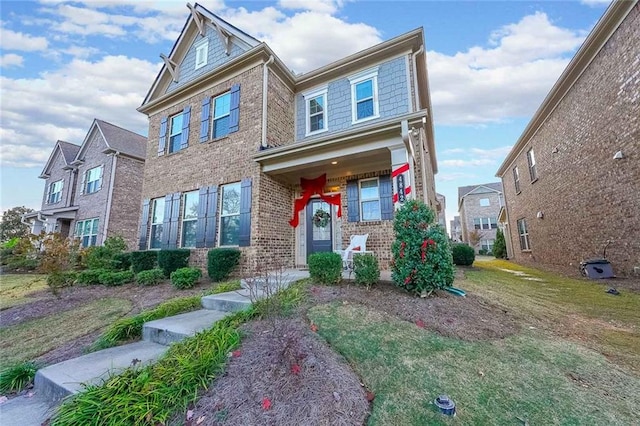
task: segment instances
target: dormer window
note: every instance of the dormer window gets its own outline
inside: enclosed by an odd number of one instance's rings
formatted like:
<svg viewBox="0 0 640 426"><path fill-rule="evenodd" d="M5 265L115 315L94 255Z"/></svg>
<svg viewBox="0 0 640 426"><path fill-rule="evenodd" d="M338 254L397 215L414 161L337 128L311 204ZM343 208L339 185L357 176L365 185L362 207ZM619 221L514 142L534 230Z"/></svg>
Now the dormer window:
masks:
<svg viewBox="0 0 640 426"><path fill-rule="evenodd" d="M349 78L351 84L352 100L352 121L355 123L379 117L378 94L378 84L377 82L378 68L367 70Z"/></svg>
<svg viewBox="0 0 640 426"><path fill-rule="evenodd" d="M208 40L204 40L204 41L198 44L195 48L195 68L196 70L206 65L208 58Z"/></svg>
<svg viewBox="0 0 640 426"><path fill-rule="evenodd" d="M326 87L303 95L305 100L306 110L306 136L326 131L328 129L327 124L327 88Z"/></svg>

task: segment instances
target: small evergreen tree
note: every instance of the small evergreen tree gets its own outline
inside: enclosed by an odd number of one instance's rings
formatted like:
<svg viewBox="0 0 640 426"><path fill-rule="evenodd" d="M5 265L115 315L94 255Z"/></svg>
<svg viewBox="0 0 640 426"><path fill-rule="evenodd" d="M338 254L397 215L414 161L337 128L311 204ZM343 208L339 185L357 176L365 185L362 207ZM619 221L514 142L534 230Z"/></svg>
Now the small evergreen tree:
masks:
<svg viewBox="0 0 640 426"><path fill-rule="evenodd" d="M430 295L434 290L448 287L453 283L454 273L451 251L446 233L443 228L434 223L435 213L421 201L411 200L396 212L394 223L395 240L392 245L392 278L395 284L409 291L422 296Z"/></svg>
<svg viewBox="0 0 640 426"><path fill-rule="evenodd" d="M506 244L504 234L501 229L497 229L495 241L493 247L493 255L497 258L506 258L507 255L506 250Z"/></svg>

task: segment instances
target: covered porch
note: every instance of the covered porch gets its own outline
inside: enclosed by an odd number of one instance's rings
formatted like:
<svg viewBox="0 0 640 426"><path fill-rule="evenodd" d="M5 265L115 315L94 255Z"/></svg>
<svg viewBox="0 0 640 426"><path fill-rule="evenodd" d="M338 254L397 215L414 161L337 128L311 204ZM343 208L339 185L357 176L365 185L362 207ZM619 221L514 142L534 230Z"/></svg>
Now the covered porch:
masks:
<svg viewBox="0 0 640 426"><path fill-rule="evenodd" d="M36 235L42 232L49 233L57 232L64 238L70 237L71 231L71 223L76 217L76 213L79 207L75 206L76 207L67 207L58 209L33 212L23 215L22 219L22 223L31 226L31 233Z"/></svg>

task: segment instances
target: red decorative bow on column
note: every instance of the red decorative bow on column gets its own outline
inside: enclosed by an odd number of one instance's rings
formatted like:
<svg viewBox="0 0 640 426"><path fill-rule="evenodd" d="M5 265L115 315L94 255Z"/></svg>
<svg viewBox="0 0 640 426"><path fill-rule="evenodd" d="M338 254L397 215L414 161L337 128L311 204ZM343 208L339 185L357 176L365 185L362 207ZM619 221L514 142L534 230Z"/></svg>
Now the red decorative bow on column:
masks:
<svg viewBox="0 0 640 426"><path fill-rule="evenodd" d="M330 204L338 206L337 217L341 217L341 198L340 194L328 195L324 194L323 190L326 183L326 173L314 179L301 178L300 184L302 189L302 196L294 201L294 210L293 217L289 222L292 227L297 227L299 223L299 212L303 210L312 196L316 194L319 194L322 200Z"/></svg>

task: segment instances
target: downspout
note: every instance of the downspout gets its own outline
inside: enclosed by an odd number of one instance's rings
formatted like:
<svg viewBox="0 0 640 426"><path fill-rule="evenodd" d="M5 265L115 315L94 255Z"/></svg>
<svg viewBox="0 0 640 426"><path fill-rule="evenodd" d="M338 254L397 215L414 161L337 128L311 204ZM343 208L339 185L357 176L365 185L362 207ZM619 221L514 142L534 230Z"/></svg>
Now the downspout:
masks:
<svg viewBox="0 0 640 426"><path fill-rule="evenodd" d="M108 194L104 226L104 232L103 232L101 245L103 244L106 238L110 217L112 203L112 199L115 179L115 174L117 162L117 157L120 153L117 151L113 153L113 157L110 178Z"/></svg>
<svg viewBox="0 0 640 426"><path fill-rule="evenodd" d="M263 72L263 80L262 103L262 130L261 149L267 148L267 102L268 80L268 67L275 59L272 54L264 65Z"/></svg>
<svg viewBox="0 0 640 426"><path fill-rule="evenodd" d="M420 54L424 53L424 44L422 44L419 50L412 54L413 65L414 91L414 98L416 109L416 111L420 110L419 100L418 85L417 66L417 62L416 57Z"/></svg>

